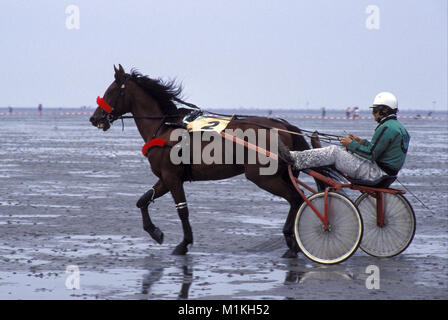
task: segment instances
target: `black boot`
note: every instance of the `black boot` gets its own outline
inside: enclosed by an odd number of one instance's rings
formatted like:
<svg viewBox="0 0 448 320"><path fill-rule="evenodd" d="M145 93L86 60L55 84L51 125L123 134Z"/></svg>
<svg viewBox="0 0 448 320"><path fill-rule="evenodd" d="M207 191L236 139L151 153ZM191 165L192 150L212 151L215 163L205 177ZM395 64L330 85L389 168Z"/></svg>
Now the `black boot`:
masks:
<svg viewBox="0 0 448 320"><path fill-rule="evenodd" d="M319 135L317 131L316 131L312 134L311 139L311 144L313 148L313 149L318 148L322 148L319 138Z"/></svg>

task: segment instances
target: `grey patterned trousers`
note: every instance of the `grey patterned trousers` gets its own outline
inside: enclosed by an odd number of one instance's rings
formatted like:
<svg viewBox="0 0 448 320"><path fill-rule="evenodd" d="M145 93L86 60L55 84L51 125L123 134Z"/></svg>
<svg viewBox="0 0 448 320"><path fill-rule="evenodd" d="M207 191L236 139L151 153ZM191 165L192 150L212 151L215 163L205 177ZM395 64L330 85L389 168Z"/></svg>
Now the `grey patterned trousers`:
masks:
<svg viewBox="0 0 448 320"><path fill-rule="evenodd" d="M359 179L373 181L378 179L383 176L388 175L373 161L368 160L348 151L343 147L332 145L327 147L301 151L290 151L291 155L295 161L294 166L299 170L316 167L334 165L336 169L354 179Z"/></svg>

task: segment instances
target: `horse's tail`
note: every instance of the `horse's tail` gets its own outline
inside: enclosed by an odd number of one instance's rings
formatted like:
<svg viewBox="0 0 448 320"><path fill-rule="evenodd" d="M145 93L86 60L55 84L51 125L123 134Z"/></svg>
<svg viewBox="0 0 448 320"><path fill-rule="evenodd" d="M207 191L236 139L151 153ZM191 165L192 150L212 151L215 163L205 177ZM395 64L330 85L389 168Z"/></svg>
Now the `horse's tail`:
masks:
<svg viewBox="0 0 448 320"><path fill-rule="evenodd" d="M290 151L299 151L306 150L310 149L309 145L301 134L301 130L295 126L288 123L288 122L284 121L283 123L288 131L296 132L300 134L300 135L295 134L291 134L292 138L292 145L289 147L283 143L281 139L279 139L278 152L280 159L287 164L294 165L294 160L291 155Z"/></svg>
<svg viewBox="0 0 448 320"><path fill-rule="evenodd" d="M309 145L302 134L302 131L297 127L289 123L285 122L285 125L288 131L296 132L300 134L291 134L293 142L292 149L292 151L301 151L310 149Z"/></svg>
<svg viewBox="0 0 448 320"><path fill-rule="evenodd" d="M297 133L299 134L291 134L292 140L292 146L287 146L280 138L278 141L278 152L279 160L284 163L292 165L294 164L294 160L291 155L289 151L301 151L310 149L309 145L304 138L301 130L297 127L291 124L287 121L283 119L279 118L268 118L281 124L286 127L286 130ZM298 173L294 168L293 170L297 176Z"/></svg>
<svg viewBox="0 0 448 320"><path fill-rule="evenodd" d="M283 162L286 164L288 164L293 165L294 161L294 160L291 155L290 152L289 148L279 139L278 142L278 155L279 161Z"/></svg>

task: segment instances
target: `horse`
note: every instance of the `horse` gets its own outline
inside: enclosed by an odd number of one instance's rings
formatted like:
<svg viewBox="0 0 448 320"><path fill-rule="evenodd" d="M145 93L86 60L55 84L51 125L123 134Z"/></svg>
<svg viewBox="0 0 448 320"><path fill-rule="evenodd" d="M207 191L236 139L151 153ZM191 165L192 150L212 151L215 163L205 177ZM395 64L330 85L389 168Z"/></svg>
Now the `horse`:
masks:
<svg viewBox="0 0 448 320"><path fill-rule="evenodd" d="M185 255L193 243L193 234L189 219L189 212L183 186L186 181L218 180L233 177L244 173L247 179L271 194L281 197L289 203L290 209L283 227L283 234L288 248L282 258L295 258L300 250L294 236L294 220L297 212L303 201L292 184L288 172L289 150L299 151L311 149L302 135L291 134L294 132L301 133L300 129L285 120L254 116L244 116L244 121L235 117L229 121L227 128L243 130L265 128L278 129L278 140L281 154L276 172L270 175L261 175L259 169L264 166L258 161L254 163L241 163L221 164L213 163L173 164L170 160L170 145L161 143L150 146L146 153L152 172L160 179L138 199L137 206L141 211L144 230L159 244L163 243L163 232L152 223L148 210L149 204L158 198L170 192L174 201L183 228L183 239L172 251L172 255ZM118 69L114 66L114 80L105 91L102 99L98 97L100 102L90 119L91 124L101 130L107 131L115 120L122 118L124 114L131 113L140 134L146 146L156 141L168 141L172 132L177 128L169 124L180 123L185 116L191 113L191 109L180 107L175 103L185 103L180 98L183 89L172 80L153 79L133 69L127 74L120 64ZM207 142L202 142L201 150L207 146ZM266 143L271 144L269 135Z"/></svg>

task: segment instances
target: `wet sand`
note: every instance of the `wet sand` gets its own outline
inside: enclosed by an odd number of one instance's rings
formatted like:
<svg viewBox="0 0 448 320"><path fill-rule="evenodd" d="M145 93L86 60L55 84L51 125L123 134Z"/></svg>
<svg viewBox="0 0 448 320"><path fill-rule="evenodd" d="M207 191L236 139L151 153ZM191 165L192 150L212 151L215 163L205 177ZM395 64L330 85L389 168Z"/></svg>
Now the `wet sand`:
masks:
<svg viewBox="0 0 448 320"><path fill-rule="evenodd" d="M448 177L448 133L445 121L404 119L404 123L412 137L407 162L398 179L432 210L426 209L410 194L405 195L413 206L417 217L417 230L414 240L405 252L395 258L381 259L369 256L360 249L348 260L338 265L326 266L314 263L301 254L294 260L280 258L286 248L281 229L289 209L286 201L271 195L252 184L242 176L220 181L186 183L185 187L194 237L194 245L186 257L172 256L171 251L182 240L182 229L171 197L168 193L149 207L154 222L165 234L164 245L157 245L142 228L140 211L135 207L136 200L157 181L140 151L143 143L132 121L128 120L123 133L119 121L106 134L88 124L88 115L66 116L46 111L43 116L0 116L0 299L322 299L448 299L448 293ZM290 120L304 129L340 134L346 129L364 137L370 137L375 127L373 120ZM366 289L366 267L376 265L380 272L380 289ZM67 289L66 280L73 274L65 272L68 266L76 266L80 272L79 289ZM392 186L402 188L397 182Z"/></svg>

